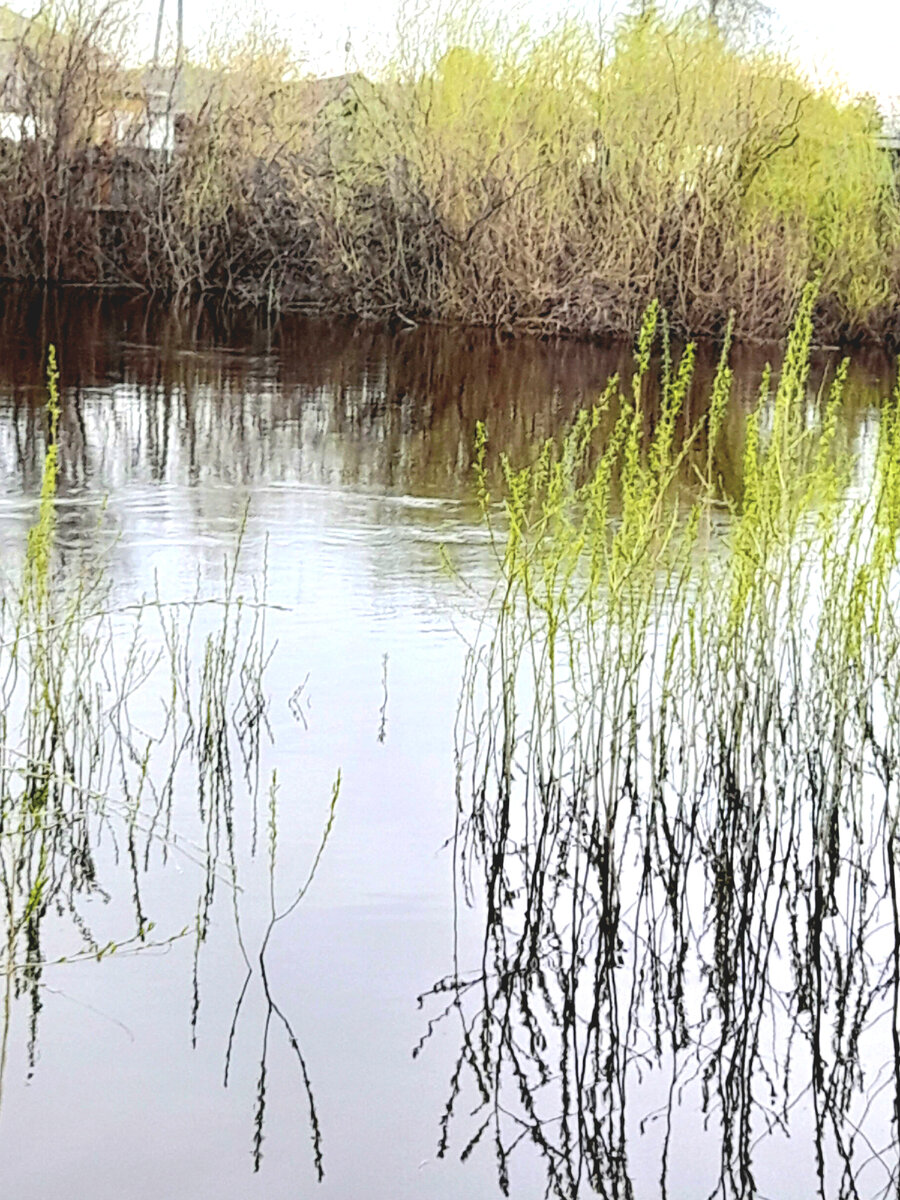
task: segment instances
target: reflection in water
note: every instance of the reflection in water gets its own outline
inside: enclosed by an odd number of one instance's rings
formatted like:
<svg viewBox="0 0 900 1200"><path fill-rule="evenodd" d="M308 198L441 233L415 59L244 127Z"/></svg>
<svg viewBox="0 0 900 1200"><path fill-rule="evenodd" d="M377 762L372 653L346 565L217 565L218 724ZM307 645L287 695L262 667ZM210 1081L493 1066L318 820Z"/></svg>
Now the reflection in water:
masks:
<svg viewBox="0 0 900 1200"><path fill-rule="evenodd" d="M425 998L433 1017L426 1038L452 1021L460 1042L438 1144L443 1156L458 1123L464 1160L481 1141L492 1143L501 1189L511 1192L516 1149L527 1143L543 1157L549 1193L560 1198L706 1195L733 1198L784 1195L784 1173L772 1177L790 1137L792 1196L895 1197L900 1187L900 843L900 623L899 400L886 406L876 463L857 499L836 502L846 465L829 460L830 425L802 407L798 384L781 380L768 441L752 456L753 490L727 538L705 541L698 535L719 503L715 486L701 482L692 512L680 522L666 465L678 459L666 440L652 442L644 466L628 432L613 459L591 456L588 415L532 473L509 471L504 533L495 533L499 583L470 651L457 728L458 825L453 843L459 923L466 903L483 915L481 956L473 970L458 951L454 968ZM628 481L617 523L609 520L609 477L617 469Z"/></svg>
<svg viewBox="0 0 900 1200"><path fill-rule="evenodd" d="M503 844L507 836L494 805L474 809L457 847L488 901L482 968L448 975L430 994L458 1024L460 1046L438 1150L449 1152L452 1120L464 1121L462 1159L483 1139L493 1143L501 1189L510 1194L510 1160L522 1141L533 1143L545 1160L548 1188L555 1197L647 1195L648 1164L655 1161L659 1196L678 1196L688 1178L701 1196L753 1197L773 1194L759 1179L771 1172L769 1139L804 1137L811 1107L817 1196L824 1198L894 1196L898 1186L896 1120L898 1097L896 983L900 960L878 942L900 943L895 842L889 838L890 877L875 871L883 831L877 821L847 853L849 861L824 882L818 865L800 861L785 827L770 842L746 816L714 838L693 827L640 828L623 844L610 847L599 830L582 830L580 871L561 850L572 828L545 830L549 845L529 855L522 843ZM803 1143L792 1166L799 1194L813 1195ZM626 879L631 865L635 879L613 882L606 863L614 852ZM686 881L705 866L709 877L686 899ZM686 1163L685 1138L702 1156ZM458 1115L472 1108L474 1121Z"/></svg>
<svg viewBox="0 0 900 1200"><path fill-rule="evenodd" d="M439 989L440 1002L461 1023L441 1149L480 1104L480 1116L465 1130L463 1175L426 1179L416 1167L429 1144L407 1147L413 1121L431 1130L431 1082L399 1065L416 1015L390 1029L395 1013L444 967L425 957L440 938L444 877L430 854L445 833L444 724L432 712L452 712L456 654L441 588L438 543L454 563L484 571L485 540L469 505L475 421L487 419L495 445L517 462L589 400L611 374L632 371L631 347L506 340L482 332L403 331L286 319L273 326L198 309L178 315L140 299L9 293L0 300L0 451L6 570L41 489L46 442L43 355L47 343L62 346L63 402L55 540L61 581L84 580L80 624L59 611L47 642L47 687L29 670L17 591L7 591L2 665L2 889L7 911L4 1062L25 1009L33 1071L51 963L115 959L173 945L192 950L192 1001L184 1023L170 992L158 1027L189 1025L199 1044L221 994L229 1008L223 1026L224 1082L247 1090L252 1158L269 1153L263 1186L293 1195L296 1161L278 1161L296 1125L311 1136L315 1173L321 1175L323 1135L329 1157L323 1196L375 1199L494 1194L474 1159L492 1145L501 1184L529 1200L546 1189L566 1196L785 1194L766 1182L766 1154L786 1133L815 1147L804 1175L823 1195L867 1198L896 1189L896 1115L900 1100L885 1045L898 1044L895 853L884 832L888 801L848 809L825 854L809 854L811 829L831 826L821 786L773 822L760 821L759 797L789 786L750 754L728 775L719 719L732 726L725 692L698 697L691 726L723 801L722 810L637 806L649 758L618 758L618 822L613 828L565 803L550 821L498 693L460 724L460 761L470 768L455 846L464 895L483 912L481 967L470 975L468 950ZM334 806L310 838L286 833L280 794L308 763L307 740L293 757L284 726L311 740L328 770L356 752L355 821L338 824L367 852L349 853L321 905L279 942L330 842ZM231 1171L229 1130L206 1131L205 1159L192 1122L209 1107L203 1078L179 1124L179 1172L202 1161L209 1190L245 1199L248 1180ZM719 489L738 497L759 355L737 353L735 398L713 458ZM853 363L837 444L866 457L875 395L893 369L874 354ZM270 573L258 541L241 547L260 592L216 574L249 498L259 523L273 528ZM42 1070L63 1095L96 1077L99 1034L57 1074L48 1048ZM156 1121L171 1106L191 1067L153 1074ZM606 676L608 694L622 699L603 743L612 755L616 735L637 711L620 681ZM265 579L278 578L277 603L306 605L279 625L283 653L272 661L272 605ZM792 759L823 771L815 732L822 710L802 726ZM689 428L705 395L716 352L704 354L682 418ZM286 1063L300 1103L278 1126L278 1066ZM586 784L558 762L539 785L556 795ZM766 730L797 732L784 698L771 697ZM287 697L276 755L270 660ZM889 746L869 748L889 792L896 780ZM516 1177L529 1143L544 1160L537 1172ZM126 1115L117 1131L143 1134L144 1113ZM658 397L648 388L647 433L658 420ZM142 1196L175 1194L153 1176ZM151 579L147 599L135 603L134 581ZM253 1046L253 1072L241 1071L240 1050ZM826 687L827 663L809 677Z"/></svg>
<svg viewBox="0 0 900 1200"><path fill-rule="evenodd" d="M279 910L276 904L275 886L278 832L277 799L277 774L273 773L268 800L269 912L269 919L256 960L265 1001L265 1012L254 1124L253 1167L258 1171L261 1163L266 1100L266 1084L270 1030L274 1018L281 1026L298 1065L308 1103L315 1169L320 1182L324 1177L322 1136L306 1062L291 1023L273 996L266 968L266 954L272 934L278 924L291 915L303 899L312 883L332 829L340 785L340 773L335 781L327 823L317 852L307 879L287 906ZM225 1061L224 1084L228 1085L233 1046L242 1008L256 968L248 953L241 927L239 913L236 907L235 920L240 948L246 968L246 975L237 1001L229 1035Z"/></svg>
<svg viewBox="0 0 900 1200"><path fill-rule="evenodd" d="M489 419L493 442L517 461L600 393L610 374L631 375L631 345L596 346L566 341L505 340L479 330L463 333L426 328L396 333L348 323L285 319L272 328L232 316L227 321L204 309L181 314L140 299L89 298L66 292L24 300L13 291L0 304L0 341L8 349L0 364L0 400L6 410L0 428L0 462L18 466L30 487L39 482L43 451L42 368L44 345L58 342L67 387L61 434L66 448L61 485L64 495L100 482L112 489L139 482L209 481L256 486L291 483L346 486L386 493L468 499L471 486L471 458L476 421ZM735 401L717 449L718 469L730 494L739 491L745 416L755 402L759 368L769 353L743 347L732 354L736 373ZM886 357L870 351L854 359L845 398L844 443L850 446L883 384L892 382L893 367ZM682 417L688 427L702 410L718 351L701 351L696 378ZM647 396L647 422L652 425L657 398L651 388Z"/></svg>
<svg viewBox="0 0 900 1200"><path fill-rule="evenodd" d="M51 370L50 433L38 519L28 532L25 556L15 567L0 601L0 881L3 894L4 998L0 1060L0 1102L17 1000L28 1004L28 1073L35 1072L46 967L166 949L184 938L193 940L193 1005L190 1019L195 1046L200 1009L200 965L215 901L223 888L229 895L237 937L247 974L236 1004L225 1060L225 1085L243 1002L255 970L259 973L267 1007L262 1035L253 1141L254 1168L261 1166L270 1024L277 1019L297 1061L308 1102L316 1171L323 1178L321 1138L310 1081L297 1036L270 988L265 957L272 929L297 908L310 886L332 826L339 785L337 780L323 840L304 886L280 912L276 906L277 780L272 776L267 817L270 920L253 962L242 927L234 812L251 808L255 854L261 739L270 734L265 676L273 651L266 641L266 575L255 598L236 593L240 541L226 568L220 596L205 596L198 585L192 599L174 602L160 592L127 604L112 602L103 559L71 561L57 552L55 381ZM158 929L144 882L184 857L200 869L201 882L194 915L180 930ZM85 913L85 903L97 897L110 905L112 934L99 934Z"/></svg>

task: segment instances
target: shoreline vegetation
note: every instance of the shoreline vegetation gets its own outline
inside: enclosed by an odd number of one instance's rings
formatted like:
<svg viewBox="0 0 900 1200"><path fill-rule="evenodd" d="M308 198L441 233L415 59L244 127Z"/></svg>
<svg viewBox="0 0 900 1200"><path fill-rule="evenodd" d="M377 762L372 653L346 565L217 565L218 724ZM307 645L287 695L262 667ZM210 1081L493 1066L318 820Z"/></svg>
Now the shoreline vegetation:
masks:
<svg viewBox="0 0 900 1200"><path fill-rule="evenodd" d="M120 594L107 567L115 536L102 505L91 551L75 550L60 533L60 480L65 470L66 440L61 421L67 403L55 348L47 351L46 427L39 502L21 549L8 539L0 563L0 894L5 920L0 957L0 1115L16 1038L24 1038L27 1079L38 1070L44 1006L54 990L47 977L70 964L167 952L183 943L188 974L181 998L193 1048L205 1010L207 942L216 929L233 929L239 983L224 1045L222 1085L228 1088L239 1054L254 1035L260 1045L250 1141L253 1170L261 1169L267 1113L266 1073L281 1041L293 1063L308 1121L313 1169L320 1182L324 1175L322 1137L310 1076L297 1033L267 972L270 939L277 927L297 910L311 887L331 835L341 788L340 768L334 778L320 838L300 879L285 880L280 776L265 756L274 743L268 673L277 651L267 624L277 607L268 599L268 542L258 571L239 570L249 514L249 502L237 524L235 541L211 590L198 563L193 591L173 595L173 581L155 574L153 592ZM162 905L154 881L169 868L169 899Z"/></svg>
<svg viewBox="0 0 900 1200"><path fill-rule="evenodd" d="M697 10L675 16L653 5L625 14L610 31L568 21L548 32L498 25L474 10L430 11L401 25L393 58L377 70L316 80L279 35L258 24L196 56L180 53L167 66L136 67L127 11L120 0L60 0L29 21L0 8L0 278L138 289L179 300L204 296L281 311L332 312L407 323L436 322L578 336L631 334L652 299L662 303L677 336L722 338L730 312L737 339L778 340L789 325L806 281L818 279L817 330L825 342L900 340L900 201L894 157L878 141L884 131L874 101L814 89L778 50L731 38Z"/></svg>
<svg viewBox="0 0 900 1200"><path fill-rule="evenodd" d="M819 380L819 405L809 405L815 289L805 288L777 382L765 367L745 440L742 495L730 501L713 465L734 385L727 338L703 411L684 433L678 429L695 370L694 345L672 355L662 309L651 304L641 326L630 383L613 377L595 404L523 461L500 455L500 471L488 471L488 430L478 427L475 483L496 563L493 590L469 643L456 730L457 817L453 843L457 906L478 906L483 953L461 960L422 999L430 1018L420 1051L438 1027L460 1044L440 1124L439 1154L492 1146L504 1195L524 1142L546 1160L547 1196L633 1197L651 1177L659 1194L744 1197L771 1192L772 1162L761 1149L788 1136L817 1196L895 1196L898 1182L895 1151L900 1109L900 1050L900 761L900 626L897 615L900 526L900 386L885 399L874 452L865 463L836 446L849 359ZM642 419L654 345L662 357L661 412L652 433ZM673 1149L684 1135L708 1148L685 1177ZM696 465L692 494L677 487L683 461Z"/></svg>

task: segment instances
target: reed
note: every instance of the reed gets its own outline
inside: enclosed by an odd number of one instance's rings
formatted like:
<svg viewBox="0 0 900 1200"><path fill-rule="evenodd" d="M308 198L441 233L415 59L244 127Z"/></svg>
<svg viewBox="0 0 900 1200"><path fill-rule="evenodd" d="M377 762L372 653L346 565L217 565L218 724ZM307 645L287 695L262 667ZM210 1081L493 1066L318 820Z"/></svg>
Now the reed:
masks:
<svg viewBox="0 0 900 1200"><path fill-rule="evenodd" d="M261 974L268 1015L262 1041L259 1088L263 1090L272 1016L283 1025L310 1109L315 1169L322 1176L321 1140L311 1086L298 1039L266 979L266 950L272 926L295 910L312 884L333 824L341 777L335 780L321 843L305 881L276 909L277 814L274 783L269 799L267 850L273 920L251 962L241 911L242 875L257 854L261 754L271 737L267 675L274 651L269 635L266 562L247 596L239 588L239 561L247 520L245 511L233 552L224 556L220 591L208 593L198 580L192 596L172 599L160 590L131 599L113 593L103 554L95 549L83 560L64 551L56 535L63 399L55 348L50 346L47 363L47 431L39 505L20 557L7 548L0 600L0 895L3 909L0 972L4 999L0 1024L0 1105L13 1026L24 1011L30 1072L36 1070L39 1024L50 975L72 961L94 961L192 942L192 986L185 990L185 1013L196 1039L200 1016L202 964L214 917L233 920L248 975L239 997L226 1053L226 1084L237 1023L252 974ZM198 879L195 905L182 911L183 924L162 928L146 895L148 873L164 871L173 858ZM253 1158L259 1169L265 1110L260 1104L253 1123ZM109 904L109 915L97 910L100 898Z"/></svg>
<svg viewBox="0 0 900 1200"><path fill-rule="evenodd" d="M461 694L457 733L458 820L454 846L463 892L483 921L482 965L467 973L462 965L433 990L463 1033L440 1140L444 1154L462 1101L476 1110L462 1153L489 1137L505 1191L516 1145L529 1140L545 1160L550 1194L632 1196L632 1159L657 1154L662 1195L667 1193L678 1107L695 1104L711 1129L709 1173L696 1187L725 1196L754 1196L760 1145L769 1133L791 1132L798 1097L811 1096L815 1127L806 1131L823 1196L852 1195L864 1167L874 1195L897 1186L891 1155L874 1160L867 1149L885 1121L897 1146L900 1093L879 1028L900 1029L896 990L900 920L897 902L898 601L898 389L883 402L877 461L867 465L836 456L834 438L847 363L811 392L810 359L816 287L803 293L779 375L765 370L745 443L742 495L731 501L720 491L715 464L717 438L732 381L725 352L700 421L674 434L694 373L691 345L674 362L662 310L654 304L644 314L630 387L613 380L598 403L521 465L490 463L485 431L478 432L475 483L496 556L498 583L471 646ZM657 362L663 399L654 429L644 428L642 393ZM685 461L697 475L692 495L676 485Z"/></svg>

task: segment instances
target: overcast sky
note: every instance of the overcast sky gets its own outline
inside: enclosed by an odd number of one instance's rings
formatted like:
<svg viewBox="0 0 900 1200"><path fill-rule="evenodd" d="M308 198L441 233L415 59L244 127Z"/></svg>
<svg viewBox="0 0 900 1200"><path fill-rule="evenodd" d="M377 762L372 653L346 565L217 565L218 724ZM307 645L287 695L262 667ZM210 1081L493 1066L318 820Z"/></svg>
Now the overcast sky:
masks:
<svg viewBox="0 0 900 1200"><path fill-rule="evenodd" d="M804 67L825 82L841 78L853 92L870 91L884 102L900 96L900 1L888 0L768 0L777 13L779 33ZM308 58L311 69L324 74L342 72L347 64L345 50L349 29L353 56L364 65L373 49L383 48L391 38L401 0L256 0L256 8L270 12ZM480 0L489 11L523 14L536 22L549 22L564 12L579 13L597 20L597 0L520 0L516 5L497 0ZM184 0L186 41L195 44L204 41L211 26L230 9L244 18L255 0ZM152 40L158 0L135 0L140 14L138 24L148 45ZM167 15L174 21L176 0L165 0ZM604 11L609 12L619 0L601 0Z"/></svg>

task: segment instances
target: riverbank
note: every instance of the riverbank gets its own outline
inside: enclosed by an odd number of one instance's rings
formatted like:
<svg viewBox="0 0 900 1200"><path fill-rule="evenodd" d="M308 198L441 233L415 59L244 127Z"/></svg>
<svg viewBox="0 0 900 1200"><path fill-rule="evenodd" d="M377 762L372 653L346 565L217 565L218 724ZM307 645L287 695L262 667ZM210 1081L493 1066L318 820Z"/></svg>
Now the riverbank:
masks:
<svg viewBox="0 0 900 1200"><path fill-rule="evenodd" d="M775 50L740 49L696 14L674 20L656 13L622 19L609 38L571 22L546 35L489 26L475 17L407 29L394 59L373 79L358 72L323 81L305 77L279 39L258 29L204 60L153 74L120 67L123 10L114 2L80 26L28 22L15 43L29 50L15 57L17 137L4 140L0 157L0 277L122 287L170 298L208 296L276 311L306 311L583 336L631 335L650 299L660 299L677 334L719 338L732 311L739 339L779 339L789 325L805 281L818 276L817 336L824 342L883 342L900 336L900 211L894 157L879 140L884 130L872 103L816 90ZM96 50L119 37L120 56Z"/></svg>

